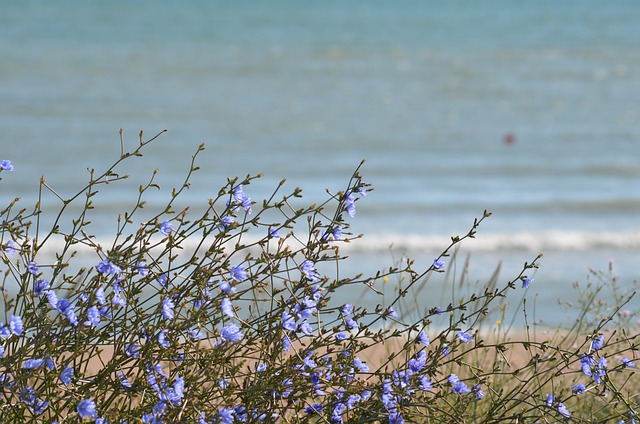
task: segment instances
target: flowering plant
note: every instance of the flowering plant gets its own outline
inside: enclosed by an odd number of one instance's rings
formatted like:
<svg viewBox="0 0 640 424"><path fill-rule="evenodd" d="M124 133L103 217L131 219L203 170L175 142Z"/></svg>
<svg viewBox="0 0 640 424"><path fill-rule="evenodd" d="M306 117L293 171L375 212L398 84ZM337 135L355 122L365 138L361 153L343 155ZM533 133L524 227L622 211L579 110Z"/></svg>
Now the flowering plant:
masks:
<svg viewBox="0 0 640 424"><path fill-rule="evenodd" d="M520 274L500 286L493 280L481 290L445 304L408 308L407 295L430 302L423 292L430 276L447 272L454 246L471 237L489 213L485 212L466 235L454 238L428 268L416 271L411 260L371 276L333 277L322 270L344 262L339 246L359 238L350 232L349 220L356 216L356 207L371 188L361 178L358 168L345 186L319 205L295 207L301 195L299 188L278 198L282 183L269 198L257 203L246 193L255 177L229 180L207 204L204 213L192 218L188 209L175 211L173 206L196 170L196 151L182 187L173 190L167 206L136 226L134 220L145 206L145 195L155 182L140 187L135 207L118 218L118 231L108 247L87 231L97 187L126 178L114 172L121 162L141 155L157 135L126 152L121 132L121 157L100 176L92 172L88 184L72 197L63 198L50 228L44 227L42 197L30 213L14 200L1 210L2 310L5 320L0 322L0 422L59 422L134 423L187 422L210 423L259 422L486 422L571 419L584 420L634 420L639 384L633 378L638 332L629 326L610 331L607 326L615 326L625 299L590 329L581 324L540 337L531 334L528 322L518 342L502 331L485 331L492 308L503 307L508 296L527 289L535 281L526 274L537 268L537 259L525 264ZM356 285L380 294L381 303L373 310L338 299L342 289ZM399 281L391 299L384 296L381 286L392 279ZM19 172L19 164L1 161L0 172ZM81 203L80 215L69 218L71 203ZM45 246L57 243L54 257L48 257ZM41 190L51 189L42 179Z"/></svg>

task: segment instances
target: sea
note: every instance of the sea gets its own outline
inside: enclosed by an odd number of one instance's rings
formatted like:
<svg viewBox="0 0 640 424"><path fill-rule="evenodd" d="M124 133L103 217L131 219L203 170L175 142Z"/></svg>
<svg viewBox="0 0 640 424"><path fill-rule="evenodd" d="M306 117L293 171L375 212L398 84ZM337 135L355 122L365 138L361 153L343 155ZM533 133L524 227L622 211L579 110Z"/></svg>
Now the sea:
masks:
<svg viewBox="0 0 640 424"><path fill-rule="evenodd" d="M0 173L0 200L6 204L16 196L27 210L42 199L43 223L51 222L62 202L82 189L92 170L102 171L120 157L122 128L124 148L136 148L141 130L145 139L168 130L143 150L144 157L128 160L115 171L131 178L100 187L90 229L105 244L117 231L117 216L134 205L138 186L147 182L156 168L160 189L147 192L147 210L160 211L170 198L172 188L181 186L200 143L206 147L196 158L197 170L178 204L199 210L231 177L264 174L243 190L260 204L286 178L282 193L302 188L302 204L320 203L344 188L362 159L361 176L374 190L357 201L357 215L348 219L351 233L364 236L345 245L341 275L370 274L413 258L416 271L427 269L454 236L463 236L486 210L493 214L478 227L476 238L462 243L455 257L445 258L446 277L414 295L420 308L446 305L452 291L484 284L498 268L498 286L516 278L522 267L542 253L538 269L525 272L535 280L525 292L540 321L564 322L568 313L561 306L578 300L577 290L615 277L617 291L631 291L640 273L640 3L634 0L439 1L423 0L378 1L192 1L106 0L94 2L24 0L2 3L0 17L0 159L12 160L14 171ZM365 305L381 303L365 289L357 294ZM523 290L518 283L511 312L517 315ZM81 210L72 204L64 220ZM41 177L49 187L38 197Z"/></svg>

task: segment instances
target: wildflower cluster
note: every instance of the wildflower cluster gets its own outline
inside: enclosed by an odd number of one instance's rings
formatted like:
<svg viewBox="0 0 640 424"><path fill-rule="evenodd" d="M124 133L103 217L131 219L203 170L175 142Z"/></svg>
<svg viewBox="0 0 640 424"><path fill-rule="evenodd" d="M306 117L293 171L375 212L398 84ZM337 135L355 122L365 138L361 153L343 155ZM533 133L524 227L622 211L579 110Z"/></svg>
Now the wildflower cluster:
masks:
<svg viewBox="0 0 640 424"><path fill-rule="evenodd" d="M605 344L603 322L585 352L549 347L549 342L528 339L520 345L531 358L526 364L511 364L507 357L514 344L497 339L485 341L486 317L508 294L529 286L534 279L524 275L537 267L535 260L512 280L442 306L429 305L432 299L419 293L431 274L447 276L451 249L474 234L487 213L462 237L454 237L450 245L421 272L413 270L413 260L370 276L334 278L322 270L345 259L339 252L340 244L356 241L349 224L356 215L356 206L370 189L356 170L346 187L321 204L297 208L301 190L255 203L249 195L253 178L230 179L206 205L205 213L192 218L187 209L174 212L174 204L188 183L173 191L167 206L160 211L144 212L146 190L157 187L152 179L142 187L135 207L118 220L118 232L107 242L90 235L89 215L97 187L125 178L113 171L123 160L138 156L157 136L144 142L141 136L138 148L126 153L102 175L91 174L89 184L72 197L61 201L53 226L47 231L37 224L43 210L42 198L31 212L16 208L15 200L2 210L1 244L4 279L2 283L4 321L0 321L0 422L58 422L135 423L189 422L206 423L267 422L438 422L526 420L548 414L569 419L571 402L600 385L617 400L597 409L602 416L632 418L637 404L613 377L634 371L635 336L628 335ZM338 295L349 285L380 293L380 304L372 311ZM552 380L577 363L587 380L565 386ZM392 277L409 281L398 285L390 299L381 286ZM428 305L412 313L405 302L409 294ZM81 202L82 212L61 226L59 221L69 218L71 202ZM20 170L7 160L0 162L0 172ZM61 247L52 254L44 246L59 241ZM623 355L615 368L605 359ZM518 376L517 383L502 381L505 375ZM196 171L195 154L186 181ZM549 352L561 352L561 363ZM542 394L551 386L555 394ZM305 224L304 238L298 234Z"/></svg>

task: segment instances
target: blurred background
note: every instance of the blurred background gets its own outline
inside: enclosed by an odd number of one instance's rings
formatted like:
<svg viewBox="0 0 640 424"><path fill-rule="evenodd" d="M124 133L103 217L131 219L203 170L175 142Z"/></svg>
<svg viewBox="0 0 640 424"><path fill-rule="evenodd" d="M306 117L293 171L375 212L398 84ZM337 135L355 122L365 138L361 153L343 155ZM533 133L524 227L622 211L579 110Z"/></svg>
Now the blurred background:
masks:
<svg viewBox="0 0 640 424"><path fill-rule="evenodd" d="M24 206L34 205L40 175L64 197L76 192L88 177L87 167L101 169L113 162L120 150L118 130L123 127L126 145L136 145L140 129L149 137L164 129L169 130L139 158L121 169L133 178L102 193L92 231L105 239L115 232L115 217L135 202L135 190L158 167L161 190L147 199L153 208L166 202L171 188L181 184L197 145L207 144L184 204L204 205L231 176L264 173L265 177L244 189L255 201L269 196L279 180L288 178L287 188L302 187L308 204L326 199L325 189L342 190L359 161L367 159L361 174L376 190L361 200L351 229L366 236L349 247L347 272L370 272L406 255L416 259L417 268L428 266L453 235L463 235L486 208L494 214L479 230L477 240L463 243L461 255L471 254L470 281L483 280L502 262L502 280L514 277L524 262L545 253L531 290L551 313L557 298L570 296L572 283L586 281L588 267L606 270L611 259L624 287L640 276L640 3L632 0L609 2L589 0L490 1L294 1L234 2L228 1L154 2L150 1L50 2L29 1L3 2L0 18L0 159L11 159L16 171L2 174L0 198L22 197ZM45 207L56 208L56 197L47 194Z"/></svg>

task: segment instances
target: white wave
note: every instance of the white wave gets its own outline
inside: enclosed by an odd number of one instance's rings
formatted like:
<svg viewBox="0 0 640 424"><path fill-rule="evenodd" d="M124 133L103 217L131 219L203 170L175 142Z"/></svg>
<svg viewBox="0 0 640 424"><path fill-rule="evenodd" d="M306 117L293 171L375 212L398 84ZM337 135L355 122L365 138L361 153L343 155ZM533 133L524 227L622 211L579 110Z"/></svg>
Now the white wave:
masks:
<svg viewBox="0 0 640 424"><path fill-rule="evenodd" d="M552 230L541 232L491 233L478 234L475 239L466 239L461 243L465 250L474 251L490 251L513 250L543 252L548 251L582 251L607 248L612 249L640 249L640 231L619 233L615 232L585 232ZM366 235L361 239L344 246L350 251L380 251L392 249L397 250L417 251L422 250L439 251L451 243L451 237L412 234L406 235L394 234L396 235L370 236Z"/></svg>
<svg viewBox="0 0 640 424"><path fill-rule="evenodd" d="M461 245L465 251L490 252L527 251L538 253L553 251L586 251L598 249L610 249L633 250L640 249L640 231L628 232L586 232L551 230L542 232L488 233L478 234L476 238L464 240ZM343 241L333 242L344 254L379 253L405 251L411 254L418 252L440 252L452 242L450 237L439 235L399 234L365 235L348 243ZM77 245L73 246L72 250L85 259L92 258L95 264L112 248L113 239L95 239L95 243L101 246L102 254L98 255L95 248ZM61 252L64 244L61 239L51 239L39 253L45 256ZM180 242L181 254L194 254L202 240L195 238ZM259 240L248 234L243 237L244 246L250 245ZM302 244L289 238L286 242L294 250L302 248ZM234 249L234 244L229 243L224 246L227 252ZM162 243L153 250L157 252L164 247ZM199 249L207 248L206 242ZM270 243L277 243L277 239L272 239Z"/></svg>

